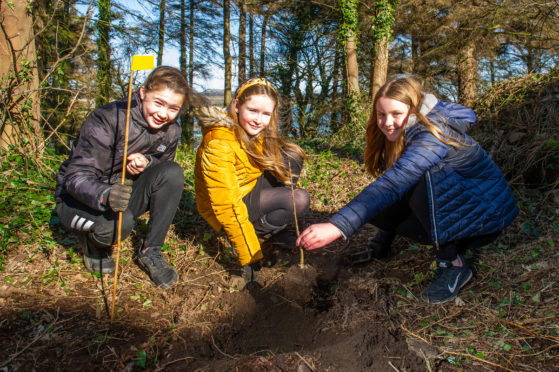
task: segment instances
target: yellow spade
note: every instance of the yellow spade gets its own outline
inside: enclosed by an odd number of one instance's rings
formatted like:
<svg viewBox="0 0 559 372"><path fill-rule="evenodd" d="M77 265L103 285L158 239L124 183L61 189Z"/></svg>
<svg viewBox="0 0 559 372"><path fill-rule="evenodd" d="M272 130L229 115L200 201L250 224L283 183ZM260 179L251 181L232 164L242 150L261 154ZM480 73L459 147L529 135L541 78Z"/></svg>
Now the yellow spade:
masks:
<svg viewBox="0 0 559 372"><path fill-rule="evenodd" d="M154 56L150 55L133 55L132 58L128 93L127 110L126 112L124 148L122 169L121 184L125 182L128 140L129 132L129 122L132 88L133 75L134 71L152 69L155 67ZM122 212L119 212L118 216L117 235L117 248L115 264L115 268L113 289L111 309L110 320L113 321L114 317L114 309L118 276L119 260L121 241Z"/></svg>

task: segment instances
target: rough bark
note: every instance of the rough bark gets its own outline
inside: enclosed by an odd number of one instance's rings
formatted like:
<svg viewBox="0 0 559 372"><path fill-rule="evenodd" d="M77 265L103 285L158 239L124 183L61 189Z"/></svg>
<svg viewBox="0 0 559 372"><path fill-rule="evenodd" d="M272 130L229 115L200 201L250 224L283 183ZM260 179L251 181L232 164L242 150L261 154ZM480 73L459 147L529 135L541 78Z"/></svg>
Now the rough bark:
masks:
<svg viewBox="0 0 559 372"><path fill-rule="evenodd" d="M246 7L245 0L239 0L240 19L239 20L239 32L238 47L239 51L238 54L238 84L239 86L246 81L246 77L247 75L246 71L247 47L246 43L247 13Z"/></svg>
<svg viewBox="0 0 559 372"><path fill-rule="evenodd" d="M223 49L225 66L224 67L224 104L228 106L232 99L231 94L232 96L231 78L232 80L232 57L230 51L230 36L231 38L230 29L230 0L224 0L224 7L223 11L224 17L224 30Z"/></svg>
<svg viewBox="0 0 559 372"><path fill-rule="evenodd" d="M270 10L268 10L264 15L262 23L261 37L260 46L260 71L259 75L264 77L265 71L265 54L266 40L267 26L270 14Z"/></svg>
<svg viewBox="0 0 559 372"><path fill-rule="evenodd" d="M111 26L111 0L98 0L99 12L99 18L97 22L97 31L98 35L97 46L98 50L97 69L97 77L98 91L96 99L96 105L101 106L109 102L111 98L112 87L111 62L110 30Z"/></svg>
<svg viewBox="0 0 559 372"><path fill-rule="evenodd" d="M42 137L39 127L40 105L38 92L39 82L38 72L36 64L37 58L33 28L33 21L26 8L26 2L16 0L11 8L6 2L0 2L0 71L2 103L0 111L0 148L5 149L10 145L17 146L30 139L22 137L28 135ZM33 151L42 151L42 148L34 147ZM42 144L42 140L28 142ZM7 103L16 103L12 106L8 107ZM24 74L24 80L20 74Z"/></svg>
<svg viewBox="0 0 559 372"><path fill-rule="evenodd" d="M478 64L476 59L475 44L473 40L469 40L460 50L460 56L457 67L458 79L458 102L466 106L471 106L476 102L478 94L477 89L477 82L478 78L477 71Z"/></svg>
<svg viewBox="0 0 559 372"><path fill-rule="evenodd" d="M158 45L157 64L159 67L162 63L163 54L164 50L165 30L165 20L166 4L166 0L161 0L160 5L160 13L158 33Z"/></svg>

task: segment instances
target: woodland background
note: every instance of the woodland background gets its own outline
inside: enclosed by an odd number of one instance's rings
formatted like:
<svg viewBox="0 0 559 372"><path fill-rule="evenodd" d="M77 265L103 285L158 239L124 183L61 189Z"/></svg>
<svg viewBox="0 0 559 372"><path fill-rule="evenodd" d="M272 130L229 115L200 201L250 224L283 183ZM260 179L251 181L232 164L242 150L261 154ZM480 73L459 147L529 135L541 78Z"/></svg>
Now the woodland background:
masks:
<svg viewBox="0 0 559 372"><path fill-rule="evenodd" d="M0 349L5 350L0 367L12 370L59 370L79 365L85 370L162 369L193 370L435 370L553 370L559 363L559 289L557 285L559 226L559 2L541 0L446 0L230 1L170 0L131 2L111 0L74 1L70 0L0 0ZM521 209L520 215L498 241L482 252L469 252L477 279L460 293L463 301L434 308L418 299L429 278L430 248L403 241L396 242L401 253L391 262L374 262L364 268L347 267L343 258L353 249L362 250L373 230L370 225L348 241L307 257L318 276L307 297L297 297L307 287L289 281L299 253L270 251L266 286L256 294L232 290L229 280L239 269L226 238L212 231L197 215L192 189L194 156L199 133L189 111L181 120L183 134L177 160L185 170L185 191L165 249L182 280L169 294L155 290L132 262L135 238L125 240L116 323L109 323L107 316L110 280L84 272L75 240L61 229L53 212L55 175L85 117L93 108L127 95L132 54L154 54L159 65L171 51L194 89L209 96L214 104L227 105L235 88L249 77L264 76L274 84L281 96L281 131L306 150L310 158L301 182L312 195L311 213L300 222L302 226L326 220L371 181L363 169L364 130L372 95L389 76L412 73L423 78L436 95L474 108L479 120L471 132L503 170ZM211 77L223 80L223 91L206 91L205 80ZM295 324L298 331L284 336L285 324ZM145 220L134 233L140 236L145 229ZM142 81L141 73L133 81L136 89ZM285 319L272 310L280 308Z"/></svg>

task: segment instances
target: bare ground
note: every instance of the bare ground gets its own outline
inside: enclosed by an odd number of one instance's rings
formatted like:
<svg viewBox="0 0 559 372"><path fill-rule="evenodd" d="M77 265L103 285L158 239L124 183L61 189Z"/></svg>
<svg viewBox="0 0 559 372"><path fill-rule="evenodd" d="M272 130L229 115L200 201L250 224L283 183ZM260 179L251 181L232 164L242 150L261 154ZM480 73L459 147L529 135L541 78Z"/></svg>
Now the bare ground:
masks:
<svg viewBox="0 0 559 372"><path fill-rule="evenodd" d="M130 238L123 242L114 307L114 321L110 321L114 283L113 276L98 277L85 271L74 237L62 231L54 219L52 225L58 243L55 248L27 245L12 248L0 280L0 371L13 371L321 371L553 371L559 363L559 288L557 283L559 224L557 217L559 204L552 194L517 194L523 212L497 242L477 252L468 252L468 259L475 271L475 279L462 290L458 300L442 305L430 305L421 300L421 293L430 281L431 247L415 245L399 237L394 245L394 258L351 267L346 260L348 253L363 250L375 227L367 225L348 241L339 241L324 249L305 253L302 269L299 250L282 248L270 243L264 244L265 262L260 281L240 291L234 284L240 268L224 235L213 232L196 214L191 189L187 186L174 224L167 240L166 255L175 265L181 281L167 292L155 288L134 262L133 252L140 244L147 215ZM333 172L318 172L322 159L311 159L304 185L313 195L312 212L300 221L302 228L314 222L323 222L369 181L357 161L341 158L329 167Z"/></svg>

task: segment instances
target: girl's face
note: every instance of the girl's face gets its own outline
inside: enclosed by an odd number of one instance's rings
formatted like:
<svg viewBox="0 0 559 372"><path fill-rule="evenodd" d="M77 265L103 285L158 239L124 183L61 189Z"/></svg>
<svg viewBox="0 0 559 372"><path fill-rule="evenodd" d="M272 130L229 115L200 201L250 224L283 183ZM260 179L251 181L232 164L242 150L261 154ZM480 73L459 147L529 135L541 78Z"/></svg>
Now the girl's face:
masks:
<svg viewBox="0 0 559 372"><path fill-rule="evenodd" d="M389 141L393 142L397 140L403 131L409 115L410 111L409 105L394 99L386 97L382 97L378 99L376 106L377 114L377 125Z"/></svg>
<svg viewBox="0 0 559 372"><path fill-rule="evenodd" d="M240 126L244 129L249 136L256 136L266 128L270 123L275 106L275 101L266 95L252 95L240 106L237 99L235 102L235 110L237 113Z"/></svg>
<svg viewBox="0 0 559 372"><path fill-rule="evenodd" d="M139 91L142 102L142 113L148 124L151 129L156 130L160 129L167 124L174 120L178 115L184 102L184 97L182 94L168 88L162 88L146 92L145 88L142 86Z"/></svg>

